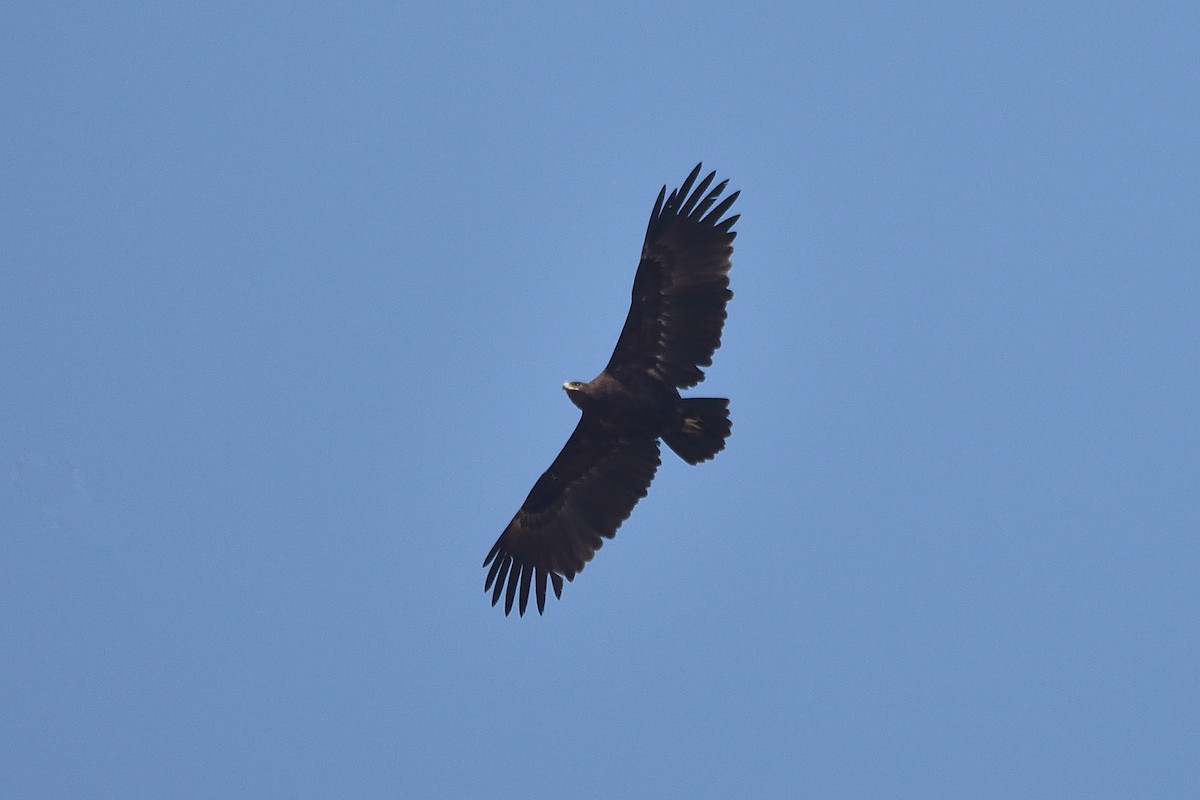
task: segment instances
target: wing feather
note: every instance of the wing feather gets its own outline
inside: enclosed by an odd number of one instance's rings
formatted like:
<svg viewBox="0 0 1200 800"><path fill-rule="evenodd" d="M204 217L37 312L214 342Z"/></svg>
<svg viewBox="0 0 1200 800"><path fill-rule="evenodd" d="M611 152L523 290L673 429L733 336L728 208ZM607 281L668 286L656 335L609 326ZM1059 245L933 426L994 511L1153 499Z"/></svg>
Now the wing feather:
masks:
<svg viewBox="0 0 1200 800"><path fill-rule="evenodd" d="M504 594L506 614L510 613L515 602L521 616L527 608L530 587L536 579L536 597L539 613L544 611L547 578L551 581L555 595L561 597L564 577L571 581L607 539L612 538L638 501L645 496L660 462L659 439L644 433L613 432L594 422L585 414L557 458L534 486L526 500L488 554L483 566L490 565L484 589L492 592L492 605L496 605Z"/></svg>
<svg viewBox="0 0 1200 800"><path fill-rule="evenodd" d="M678 388L692 387L704 379L702 368L709 366L720 343L728 300L733 296L728 286L736 215L722 220L740 194L735 192L716 203L728 184L725 180L709 191L716 172L711 173L692 189L702 165L697 165L678 189L666 196L666 186L661 190L652 212L632 293L630 310L606 371L625 381L648 377Z"/></svg>

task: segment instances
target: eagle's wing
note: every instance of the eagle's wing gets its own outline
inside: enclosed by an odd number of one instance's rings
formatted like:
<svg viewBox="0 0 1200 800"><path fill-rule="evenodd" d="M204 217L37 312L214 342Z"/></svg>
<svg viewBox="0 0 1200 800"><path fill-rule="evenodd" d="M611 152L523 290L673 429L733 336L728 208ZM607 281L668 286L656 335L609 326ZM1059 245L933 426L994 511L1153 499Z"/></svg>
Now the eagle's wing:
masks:
<svg viewBox="0 0 1200 800"><path fill-rule="evenodd" d="M633 288L630 310L606 371L621 380L636 380L647 375L680 389L694 386L704 378L701 367L711 366L713 353L719 346L728 301L732 296L727 275L731 267L732 243L736 233L731 230L739 215L722 219L740 193L734 192L713 207L728 181L708 190L716 174L712 172L691 191L702 165L697 165L679 189L673 190L664 202L666 187L660 192L651 215Z"/></svg>
<svg viewBox="0 0 1200 800"><path fill-rule="evenodd" d="M525 614L531 583L536 576L536 597L539 613L544 611L548 577L557 596L561 596L563 575L571 581L607 538L611 538L639 500L646 495L660 461L658 439L610 431L590 420L586 412L557 458L535 484L524 503L486 557L484 567L491 563L484 589L493 591L492 604L496 604L507 581L505 613L510 613L519 588L519 613Z"/></svg>

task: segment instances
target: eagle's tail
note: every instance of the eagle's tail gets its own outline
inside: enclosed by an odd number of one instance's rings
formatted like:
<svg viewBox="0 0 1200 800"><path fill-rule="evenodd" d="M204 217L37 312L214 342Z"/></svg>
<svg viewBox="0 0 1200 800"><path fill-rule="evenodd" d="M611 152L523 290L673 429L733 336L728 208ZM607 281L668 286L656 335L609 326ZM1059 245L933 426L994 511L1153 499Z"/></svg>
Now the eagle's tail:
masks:
<svg viewBox="0 0 1200 800"><path fill-rule="evenodd" d="M712 458L725 447L725 440L732 431L728 408L729 400L724 398L686 398L680 402L675 420L662 436L667 445L686 462L693 465Z"/></svg>

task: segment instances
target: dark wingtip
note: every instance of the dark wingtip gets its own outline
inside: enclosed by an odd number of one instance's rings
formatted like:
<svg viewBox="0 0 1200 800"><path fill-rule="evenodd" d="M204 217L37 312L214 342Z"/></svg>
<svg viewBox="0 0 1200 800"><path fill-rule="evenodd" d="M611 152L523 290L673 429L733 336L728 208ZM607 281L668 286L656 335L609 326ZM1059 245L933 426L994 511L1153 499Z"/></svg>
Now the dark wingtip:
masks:
<svg viewBox="0 0 1200 800"><path fill-rule="evenodd" d="M485 594L491 594L491 606L496 607L503 595L506 616L510 615L515 608L521 617L529 609L531 593L539 614L545 614L548 583L553 590L555 597L561 599L563 588L563 577L553 571L524 564L502 549L498 542L483 564L490 565L484 588Z"/></svg>
<svg viewBox="0 0 1200 800"><path fill-rule="evenodd" d="M499 558L494 561L487 575L485 582L485 593L491 589L500 567L503 558Z"/></svg>
<svg viewBox="0 0 1200 800"><path fill-rule="evenodd" d="M650 222L653 223L659 216L661 214L666 196L666 186L664 185L660 191L655 202L650 218Z"/></svg>
<svg viewBox="0 0 1200 800"><path fill-rule="evenodd" d="M506 555L498 560L499 568L495 576L495 581L492 594L492 606L496 605L503 590L503 588L512 560L510 556ZM489 582L492 580L489 575ZM485 587L485 593L488 588Z"/></svg>
<svg viewBox="0 0 1200 800"><path fill-rule="evenodd" d="M704 224L715 224L720 220L721 216L729 210L740 195L740 190L732 193L721 202L707 214L703 221ZM737 217L731 218L736 221Z"/></svg>
<svg viewBox="0 0 1200 800"><path fill-rule="evenodd" d="M482 566L487 567L489 563L493 560L500 551L501 547L500 541L498 540L491 549L484 560Z"/></svg>
<svg viewBox="0 0 1200 800"><path fill-rule="evenodd" d="M527 608L531 583L531 579L533 575L533 571L532 567L526 566L523 570L521 576L519 603L519 612L522 617Z"/></svg>
<svg viewBox="0 0 1200 800"><path fill-rule="evenodd" d="M728 178L707 193L703 200L696 204L689 215L694 219L700 220L728 185ZM704 187L717 174L713 171L706 180ZM699 189L693 199L694 202L699 196ZM704 218L703 222L707 223L710 218Z"/></svg>
<svg viewBox="0 0 1200 800"><path fill-rule="evenodd" d="M699 174L702 167L702 163L698 163L689 174L679 188L672 193L672 198L677 198L680 203L685 202L693 184ZM672 206L672 203L668 202L668 206Z"/></svg>
<svg viewBox="0 0 1200 800"><path fill-rule="evenodd" d="M709 186L716 175L715 171L708 174L694 189L684 205L680 210L680 215L689 218L695 216L697 212L697 207Z"/></svg>
<svg viewBox="0 0 1200 800"><path fill-rule="evenodd" d="M511 570L507 580L507 589L505 599L505 612L506 616L511 613L516 595L520 577L523 565L514 559L514 567L515 571Z"/></svg>
<svg viewBox="0 0 1200 800"><path fill-rule="evenodd" d="M546 597L547 579L547 571L544 569L537 569L536 597L537 605L539 615L544 613Z"/></svg>

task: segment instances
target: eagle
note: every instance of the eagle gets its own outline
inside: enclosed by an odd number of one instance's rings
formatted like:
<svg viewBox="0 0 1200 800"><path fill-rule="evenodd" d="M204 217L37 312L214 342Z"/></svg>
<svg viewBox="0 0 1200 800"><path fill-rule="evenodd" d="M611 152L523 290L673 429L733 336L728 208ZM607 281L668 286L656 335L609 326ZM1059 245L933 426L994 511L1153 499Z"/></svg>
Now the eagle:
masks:
<svg viewBox="0 0 1200 800"><path fill-rule="evenodd" d="M731 428L727 398L682 398L679 391L699 384L720 342L730 292L729 281L737 215L725 216L740 193L735 191L722 199L728 180L713 186L715 171L696 183L702 167L698 163L679 187L667 195L664 184L651 213L633 285L630 309L607 366L590 382L568 381L561 387L583 415L559 455L536 483L485 559L485 592L491 592L493 607L504 594L506 616L516 604L523 617L534 586L538 613L544 613L548 584L561 599L564 577L570 582L593 557L606 538L612 538L650 486L660 462L660 439L688 464L695 465L723 450Z"/></svg>

